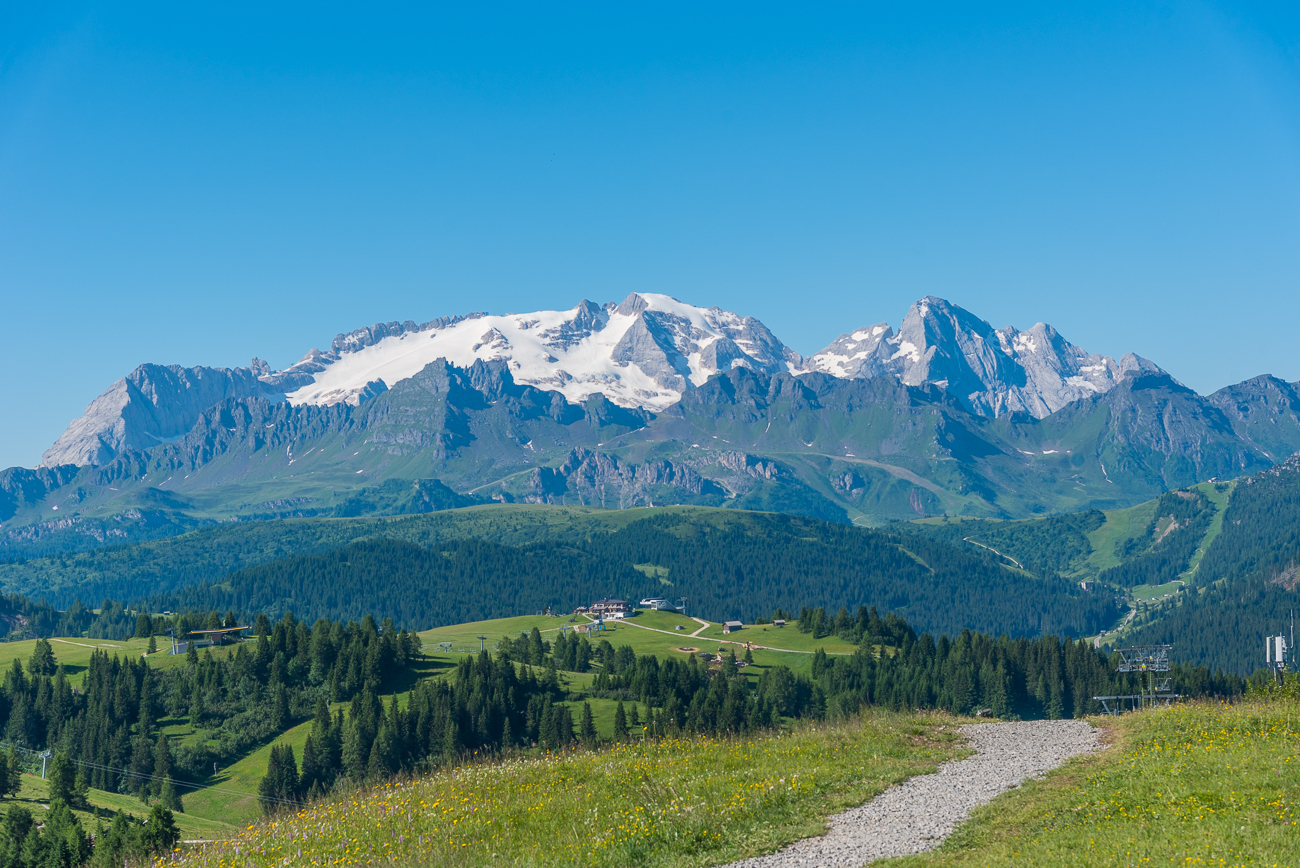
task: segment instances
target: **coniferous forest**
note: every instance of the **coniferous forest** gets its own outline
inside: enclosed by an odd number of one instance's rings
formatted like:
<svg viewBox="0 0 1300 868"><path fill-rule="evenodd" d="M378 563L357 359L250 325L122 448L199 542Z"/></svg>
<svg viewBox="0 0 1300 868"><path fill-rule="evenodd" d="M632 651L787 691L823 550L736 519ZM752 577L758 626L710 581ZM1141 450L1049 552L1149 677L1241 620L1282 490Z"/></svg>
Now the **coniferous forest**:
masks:
<svg viewBox="0 0 1300 868"><path fill-rule="evenodd" d="M328 792L334 784L382 780L399 772L427 770L470 753L494 753L532 747L550 750L597 742L589 705L566 690L565 672L595 672L589 697L618 700L613 737L745 734L780 726L785 719L841 719L871 705L897 710L942 709L959 714L984 713L1005 718L1069 718L1101 711L1093 695L1133 694L1142 688L1137 676L1116 676L1115 661L1086 643L1057 637L1015 638L962 631L956 638L916 633L904 620L863 607L853 616L803 608L795 629L831 633L858 644L858 651L845 655L814 654L811 674L797 674L786 666L767 667L757 679L746 678L744 657L704 654L665 658L562 631L552 643L534 629L530 635L502 642L498 651L465 657L447 678L419 683L404 706L393 696L386 707L368 686L354 696L347 710L331 714L323 698L318 700L308 741L300 759L287 746L277 750L260 791L270 811ZM1196 667L1175 666L1174 691L1186 696L1236 696L1245 689L1242 679Z"/></svg>
<svg viewBox="0 0 1300 868"><path fill-rule="evenodd" d="M844 525L761 515L725 526L702 525L675 513L638 520L617 533L597 532L584 539L505 545L480 539L460 539L425 545L384 538L359 541L328 553L295 556L240 570L221 579L152 598L149 607L259 611L295 611L314 618L353 619L371 613L423 628L495 618L552 607L567 610L615 590L634 598L663 594L689 596L694 611L718 620L737 618L750 620L777 607L789 609L811 604L833 608L865 604L903 613L923 630L955 633L965 628L1032 636L1044 633L1078 636L1099 632L1121 615L1111 596L1082 593L1076 584L1054 576L1038 578L1007 567L993 555L918 536L869 531ZM658 578L638 569L639 564L659 568Z"/></svg>

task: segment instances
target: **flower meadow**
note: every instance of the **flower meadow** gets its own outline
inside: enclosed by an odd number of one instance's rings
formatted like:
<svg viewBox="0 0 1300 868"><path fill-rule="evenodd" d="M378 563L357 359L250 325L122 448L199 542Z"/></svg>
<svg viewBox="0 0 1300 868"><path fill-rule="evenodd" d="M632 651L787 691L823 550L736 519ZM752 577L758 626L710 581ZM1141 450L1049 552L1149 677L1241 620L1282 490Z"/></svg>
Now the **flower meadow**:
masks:
<svg viewBox="0 0 1300 868"><path fill-rule="evenodd" d="M1237 704L1197 703L1131 714L1104 721L1115 741L1111 750L1081 759L983 809L937 852L890 862L890 866L975 865L1110 866L1300 866L1300 705L1293 701L1252 701Z"/></svg>
<svg viewBox="0 0 1300 868"><path fill-rule="evenodd" d="M459 767L308 805L300 811L254 824L229 841L179 851L166 863L217 868L243 866L373 865L482 866L516 865L697 866L768 851L788 841L821 831L824 816L865 800L892 783L929 770L959 752L955 730L942 718L874 713L850 722L802 727L791 733L738 739L672 738L615 745L605 749L467 762Z"/></svg>

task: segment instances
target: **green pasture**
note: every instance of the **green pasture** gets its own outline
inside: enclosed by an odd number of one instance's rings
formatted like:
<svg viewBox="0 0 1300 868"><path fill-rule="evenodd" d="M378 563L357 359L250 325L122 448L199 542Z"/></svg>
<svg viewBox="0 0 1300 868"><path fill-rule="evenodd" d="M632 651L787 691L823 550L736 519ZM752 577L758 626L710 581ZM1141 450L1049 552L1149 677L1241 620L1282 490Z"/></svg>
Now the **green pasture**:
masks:
<svg viewBox="0 0 1300 868"><path fill-rule="evenodd" d="M698 621L673 612L641 611L628 620L607 622L606 630L587 634L594 641L605 639L615 646L629 645L638 653L682 659L688 654L731 649L742 660L747 641L777 649L757 648L752 652L754 663L741 671L754 680L770 666L786 665L798 672L808 672L814 650L821 647L829 653L852 653L853 646L835 637L816 639L792 626L750 625L734 634L724 635L720 624L710 623L702 629ZM256 820L262 813L255 793L267 766L271 744L265 744L204 780L205 789L180 788L186 811L177 817L186 838L211 840L227 836L236 826ZM558 617L527 615L437 628L419 633L425 652L403 683L391 685L391 694L404 705L407 692L423 679L447 677L466 653L478 653L481 635L489 651L503 638L515 638L537 628L552 642L559 630L591 625L587 617L565 615ZM92 654L99 650L124 657L144 656L148 639L117 641L80 638L50 639L56 658L75 685L83 679ZM601 738L612 739L617 701L585 698L595 674L560 672L561 683L570 694L575 724L580 720L583 701L590 701L597 730ZM105 812L122 809L137 815L147 815L147 806L133 797L91 790L91 801ZM186 717L161 719L157 726L178 745L191 744L207 735L193 729ZM9 667L15 659L27 666L37 640L0 643L0 666ZM299 761L312 725L306 720L274 741L291 745ZM160 652L146 656L150 665L163 668L185 664L185 657L166 654L169 640L163 638ZM44 792L44 782L29 778L24 780L34 801ZM452 653L442 653L439 642L452 642ZM213 654L230 654L231 648L213 648ZM649 709L637 706L643 722Z"/></svg>
<svg viewBox="0 0 1300 868"><path fill-rule="evenodd" d="M1300 861L1296 828L1300 820L1300 778L1295 767L1300 755L1300 708L1294 700L1253 700L1234 706L1206 701L1094 721L1106 729L1109 749L1077 758L1040 780L1031 780L979 809L937 851L880 863L895 868L957 868L998 865L1034 865L1046 867L1160 865L1296 866Z"/></svg>
<svg viewBox="0 0 1300 868"><path fill-rule="evenodd" d="M1137 601L1144 602L1161 599L1174 596L1185 588L1185 584L1180 580L1176 580L1159 586L1145 585L1138 585L1129 590L1131 597Z"/></svg>
<svg viewBox="0 0 1300 868"><path fill-rule="evenodd" d="M245 824L263 815L256 795L258 786L265 774L272 744L288 744L293 747L296 759L301 762L304 747L311 730L311 722L307 721L287 731L274 740L223 769L206 783L211 789L181 792L187 812L198 817L230 824Z"/></svg>
<svg viewBox="0 0 1300 868"><path fill-rule="evenodd" d="M1142 534L1154 515L1157 501L1153 500L1127 509L1102 511L1106 518L1105 523L1087 535L1094 552L1086 559L1084 569L1080 571L1080 575L1094 576L1102 570L1119 565L1122 560L1118 552L1125 541Z"/></svg>
<svg viewBox="0 0 1300 868"><path fill-rule="evenodd" d="M147 819L150 806L133 796L90 789L88 797L92 811L74 811L88 833L94 833L98 821L110 825L114 814L120 811L141 819ZM49 795L48 783L40 777L38 771L23 775L20 791L15 796L4 800L8 804L21 805L29 810L37 822L41 822L44 811L48 809ZM178 811L175 818L185 840L224 838L234 831L234 827L222 822Z"/></svg>
<svg viewBox="0 0 1300 868"><path fill-rule="evenodd" d="M439 651L439 642L451 642L454 653L478 653L481 644L478 636L485 636L484 648L492 649L501 638L515 639L522 633L529 633L535 626L548 640L554 638L552 634L564 627L572 626L569 615L558 617L527 615L440 627L418 633L427 653ZM585 620L579 617L572 623L581 623Z"/></svg>
<svg viewBox="0 0 1300 868"><path fill-rule="evenodd" d="M74 638L51 638L50 641L57 663L62 664L71 682L75 685L80 683L88 666L92 654L96 651L104 651L110 655L117 654L123 657L138 656L144 653L147 647L147 640L131 640L124 642L96 639ZM37 639L8 642L0 642L0 667L7 670L15 659L21 661L25 669L34 651Z"/></svg>
<svg viewBox="0 0 1300 868"><path fill-rule="evenodd" d="M1190 560L1188 569L1182 574L1182 578L1189 579L1195 575L1201 559L1222 530L1226 508L1236 482L1232 483L1203 483L1195 487L1215 505L1216 512L1202 541Z"/></svg>
<svg viewBox="0 0 1300 868"><path fill-rule="evenodd" d="M826 816L869 799L884 788L961 753L952 718L874 712L852 722L798 726L793 733L728 739L684 738L608 746L598 751L568 750L553 755L466 763L457 768L316 803L295 815L257 823L223 845L182 853L180 865L308 866L328 863L457 866L531 865L536 866L707 866L764 853L823 829Z"/></svg>

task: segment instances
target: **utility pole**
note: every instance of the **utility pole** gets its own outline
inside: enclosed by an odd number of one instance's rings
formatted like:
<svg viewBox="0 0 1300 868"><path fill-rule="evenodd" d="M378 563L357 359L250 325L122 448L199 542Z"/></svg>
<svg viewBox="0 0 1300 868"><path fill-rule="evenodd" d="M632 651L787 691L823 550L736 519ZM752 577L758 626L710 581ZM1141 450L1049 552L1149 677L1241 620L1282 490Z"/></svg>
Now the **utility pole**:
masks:
<svg viewBox="0 0 1300 868"><path fill-rule="evenodd" d="M52 755L52 751L46 750L37 755L42 759L42 780L44 780L46 776L46 762Z"/></svg>

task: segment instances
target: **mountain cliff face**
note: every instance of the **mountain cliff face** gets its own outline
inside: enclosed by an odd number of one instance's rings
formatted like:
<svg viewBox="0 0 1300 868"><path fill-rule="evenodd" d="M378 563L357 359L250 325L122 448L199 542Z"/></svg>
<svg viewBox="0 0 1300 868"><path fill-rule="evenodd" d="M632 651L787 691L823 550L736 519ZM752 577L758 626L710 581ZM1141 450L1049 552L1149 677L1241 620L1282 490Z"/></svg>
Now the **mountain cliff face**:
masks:
<svg viewBox="0 0 1300 868"><path fill-rule="evenodd" d="M1261 376L1203 398L1146 360L1089 355L1041 323L1028 330L998 329L938 298L915 303L897 333L884 323L844 335L826 350L804 361L753 318L683 304L665 296L633 294L619 304L582 303L572 310L377 325L341 336L282 372L257 361L237 369L141 366L97 399L46 454L47 467L0 473L0 545L49 550L183 531L205 522L407 510L494 500L621 507L687 503L799 513L834 520L867 523L941 513L1003 518L1130 505L1197 481L1255 473L1300 449L1300 389L1278 379Z"/></svg>
<svg viewBox="0 0 1300 868"><path fill-rule="evenodd" d="M177 438L188 432L204 410L224 400L262 397L274 400L284 400L283 392L258 378L268 368L255 358L250 368L224 368L167 366L143 364L118 381L90 404L83 416L74 421L42 457L42 466L103 464L124 450L145 450Z"/></svg>
<svg viewBox="0 0 1300 868"><path fill-rule="evenodd" d="M894 375L910 386L933 382L955 395L971 412L995 418L1019 411L1040 419L1075 401L1110 391L1126 373L1161 372L1157 365L1130 353L1118 361L1106 356L1090 354L1064 339L1051 326L1041 323L1023 332L1011 327L996 329L967 311L940 298L926 297L911 306L897 334L884 322L846 334L807 360L803 369L854 378Z"/></svg>
<svg viewBox="0 0 1300 868"><path fill-rule="evenodd" d="M620 507L678 503L736 507L867 522L941 514L1005 518L1128 506L1194 482L1250 473L1274 464L1270 454L1233 426L1270 432L1277 442L1300 449L1290 389L1268 381L1235 392L1233 415L1162 373L1126 377L1104 394L1076 402L1041 420L1022 413L995 419L970 412L959 398L937 385L910 386L893 377L846 379L824 374L767 373L740 366L715 376L660 413L619 406L596 394L580 402L517 381L502 359L461 368L441 359L357 404L295 405L262 397L226 400L202 412L188 434L148 450L124 450L102 466L7 472L0 480L8 515L0 532L0 548L47 551L185 530L205 522L411 510L412 491L426 507L493 501Z"/></svg>
<svg viewBox="0 0 1300 868"><path fill-rule="evenodd" d="M961 308L931 296L912 305L898 333L884 323L843 335L828 348L804 361L758 320L715 308L696 307L662 295L633 293L618 304L583 301L573 309L497 316L477 313L428 321L378 324L335 337L327 351L313 349L291 367L278 372L256 359L245 369L143 365L96 399L43 456L42 466L104 464L123 450L147 449L185 434L205 409L223 400L258 397L301 405L357 404L410 378L438 359L466 369L478 361L506 364L515 382L559 393L573 403L600 394L615 405L657 412L669 407L719 373L739 368L765 373L824 373L841 378L896 377L907 385L937 384L959 399L969 411L994 418L1019 411L1041 419L1075 400L1107 392L1127 373L1160 371L1151 363L1130 354L1119 360L1087 354L1042 323L1023 333L1011 328L998 330Z"/></svg>

